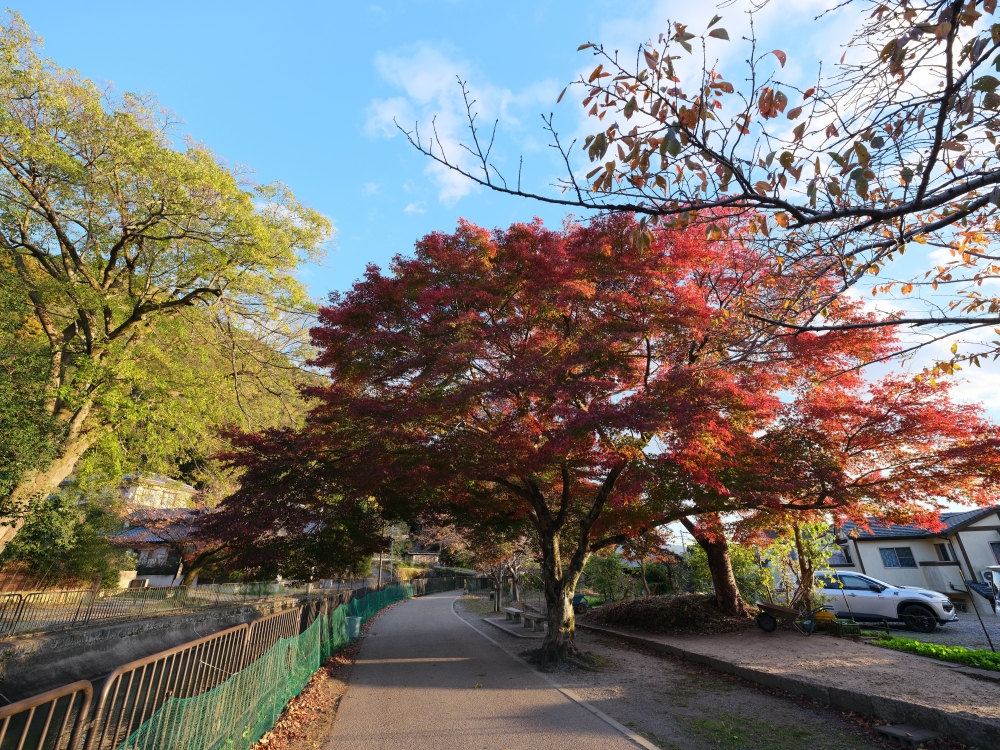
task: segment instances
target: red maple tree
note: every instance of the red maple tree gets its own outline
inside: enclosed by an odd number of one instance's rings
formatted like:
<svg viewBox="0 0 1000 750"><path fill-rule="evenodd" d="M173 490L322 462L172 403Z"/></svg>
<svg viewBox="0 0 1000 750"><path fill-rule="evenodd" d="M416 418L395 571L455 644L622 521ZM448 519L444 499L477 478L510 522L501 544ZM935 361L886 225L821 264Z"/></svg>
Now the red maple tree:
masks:
<svg viewBox="0 0 1000 750"><path fill-rule="evenodd" d="M586 558L595 551L620 544L679 512L648 491L662 462L683 473L692 484L713 482L711 470L726 446L771 417L781 405L777 394L801 367L841 368L883 353L878 338L851 335L761 338L746 310L766 311L770 299L784 298L790 290L773 288L769 262L734 243L707 243L698 235L663 231L652 243L639 241L633 219L619 215L551 232L538 222L490 232L463 222L454 234L433 233L418 243L415 258L396 258L389 276L374 268L345 295L332 298L312 336L322 351L314 363L330 370L332 385L314 393L320 401L306 428L326 453L322 464L356 495L373 495L386 508L435 506L483 523L528 519L537 536L550 626L542 660L564 659L574 653L571 599Z"/></svg>
<svg viewBox="0 0 1000 750"><path fill-rule="evenodd" d="M540 654L543 662L572 658L576 654L571 598L588 555L618 545L672 520L685 519L709 554L719 607L730 613L745 610L731 572L722 521L729 513L745 520L775 512L810 512L852 506L862 494L809 497L805 488L829 467L820 461L799 480L788 395L812 396L816 416L837 377L862 364L893 353L891 334L852 331L782 336L754 324L797 292L804 300L815 288L788 289L765 257L734 242L706 242L702 233L659 229L649 241L630 217L618 215L548 231L538 221L491 232L463 222L453 234L433 233L419 242L414 257L396 257L389 275L372 266L347 294L333 295L312 335L321 351L314 364L329 371L331 383L309 392L317 400L302 430L241 436L230 460L247 471L241 488L214 516L236 515L244 525L294 515L301 523L312 514L375 508L389 519L433 516L469 529L526 524L533 529L540 555L549 628ZM859 311L844 302L827 311L836 320L860 319ZM788 472L779 476L773 461L785 454ZM830 418L836 420L837 401L829 396ZM865 396L850 402L858 410Z"/></svg>
<svg viewBox="0 0 1000 750"><path fill-rule="evenodd" d="M855 370L827 380L807 378L789 393L771 422L731 443L728 452L712 465L712 481L692 488L685 477L673 500L678 508L686 506L694 495L701 514L679 519L708 554L717 596L725 592L738 596L727 557L723 518L736 538L751 539L761 530L828 518L849 519L866 528L870 517L885 523L915 524L933 530L939 528L938 514L947 504L988 505L1000 501L1000 432L977 405L955 403L949 396L952 385L893 375L871 383ZM658 487L658 492L669 492L669 480Z"/></svg>

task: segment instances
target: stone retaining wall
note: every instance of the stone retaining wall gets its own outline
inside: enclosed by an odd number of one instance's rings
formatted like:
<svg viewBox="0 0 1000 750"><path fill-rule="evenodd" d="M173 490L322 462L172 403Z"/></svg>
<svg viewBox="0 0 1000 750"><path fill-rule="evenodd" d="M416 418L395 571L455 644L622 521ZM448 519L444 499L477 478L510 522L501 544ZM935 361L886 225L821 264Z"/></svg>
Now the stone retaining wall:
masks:
<svg viewBox="0 0 1000 750"><path fill-rule="evenodd" d="M165 617L152 618L123 623L35 635L0 641L0 695L10 703L80 679L97 680L119 666L181 644L298 604L297 597L271 599Z"/></svg>

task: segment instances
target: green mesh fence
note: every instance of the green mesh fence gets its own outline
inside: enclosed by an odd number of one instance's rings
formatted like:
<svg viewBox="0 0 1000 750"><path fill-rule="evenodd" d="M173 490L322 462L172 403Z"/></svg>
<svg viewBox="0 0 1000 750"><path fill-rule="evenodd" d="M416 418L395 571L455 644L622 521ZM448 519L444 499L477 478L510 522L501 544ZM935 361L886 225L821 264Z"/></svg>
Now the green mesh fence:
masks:
<svg viewBox="0 0 1000 750"><path fill-rule="evenodd" d="M212 690L192 698L167 700L157 712L119 746L118 750L249 750L275 723L282 710L303 688L311 677L329 656L349 643L346 618L359 615L365 622L390 604L409 598L413 595L411 586L393 586L340 606L329 616L321 615L301 635L288 639L281 639L263 656Z"/></svg>

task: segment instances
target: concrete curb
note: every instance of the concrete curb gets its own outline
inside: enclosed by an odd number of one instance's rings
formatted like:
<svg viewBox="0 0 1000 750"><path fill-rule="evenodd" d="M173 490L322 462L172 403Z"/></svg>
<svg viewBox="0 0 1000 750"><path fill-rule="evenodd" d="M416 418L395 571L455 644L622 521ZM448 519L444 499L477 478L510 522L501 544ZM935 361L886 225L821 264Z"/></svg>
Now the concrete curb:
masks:
<svg viewBox="0 0 1000 750"><path fill-rule="evenodd" d="M691 651L644 636L577 622L578 628L606 635L656 651L670 654L690 661L707 665L717 670L770 688L782 690L793 695L806 697L831 706L882 719L895 724L908 724L936 731L952 739L974 747L987 748L1000 746L1000 724L968 713L952 712L868 693L829 686L795 677L787 677L734 664L725 660Z"/></svg>

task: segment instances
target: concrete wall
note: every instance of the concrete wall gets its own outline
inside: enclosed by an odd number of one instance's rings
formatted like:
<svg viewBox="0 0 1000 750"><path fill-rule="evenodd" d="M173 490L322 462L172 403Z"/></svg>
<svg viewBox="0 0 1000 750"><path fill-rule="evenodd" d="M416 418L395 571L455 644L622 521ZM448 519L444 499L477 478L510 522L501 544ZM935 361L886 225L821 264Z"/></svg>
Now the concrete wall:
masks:
<svg viewBox="0 0 1000 750"><path fill-rule="evenodd" d="M963 564L963 568L967 567L965 556L962 551L962 546L972 566L976 581L983 582L979 572L989 566L999 564L990 546L991 542L1000 544L1000 519L997 515L991 514L979 520L965 529L957 533L961 546L957 542L955 546L959 559Z"/></svg>
<svg viewBox="0 0 1000 750"><path fill-rule="evenodd" d="M858 540L858 546L863 556L865 572L870 576L896 586L929 587L920 563L936 561L937 557L933 544L938 539L879 539L877 540ZM879 548L910 548L918 565L916 568L888 568L884 565Z"/></svg>
<svg viewBox="0 0 1000 750"><path fill-rule="evenodd" d="M10 703L80 679L93 680L102 677L118 666L182 644L187 642L298 604L296 598L287 598L126 623L24 637L0 642L0 692Z"/></svg>

